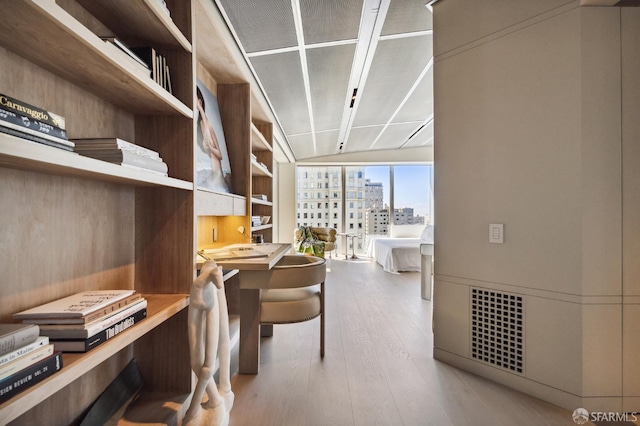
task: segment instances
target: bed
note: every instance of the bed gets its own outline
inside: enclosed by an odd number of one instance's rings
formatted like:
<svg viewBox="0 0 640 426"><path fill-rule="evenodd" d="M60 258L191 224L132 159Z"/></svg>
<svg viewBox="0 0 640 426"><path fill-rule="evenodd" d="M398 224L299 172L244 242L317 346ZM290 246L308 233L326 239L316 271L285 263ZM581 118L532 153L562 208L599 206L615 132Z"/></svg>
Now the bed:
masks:
<svg viewBox="0 0 640 426"><path fill-rule="evenodd" d="M367 255L372 258L383 267L384 271L391 273L398 273L408 271L421 271L421 263L420 244L433 244L433 226L429 225L391 225L389 231L389 236L372 237L369 241L367 249Z"/></svg>

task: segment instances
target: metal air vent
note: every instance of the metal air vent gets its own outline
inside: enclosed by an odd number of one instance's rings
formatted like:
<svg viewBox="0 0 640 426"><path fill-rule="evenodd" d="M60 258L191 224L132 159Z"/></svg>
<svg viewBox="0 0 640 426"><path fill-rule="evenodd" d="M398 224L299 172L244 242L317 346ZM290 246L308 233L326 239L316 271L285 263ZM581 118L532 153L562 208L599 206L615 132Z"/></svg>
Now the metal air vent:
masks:
<svg viewBox="0 0 640 426"><path fill-rule="evenodd" d="M491 290L476 288L471 288L471 355L473 359L519 374L524 374L524 305L522 296Z"/></svg>

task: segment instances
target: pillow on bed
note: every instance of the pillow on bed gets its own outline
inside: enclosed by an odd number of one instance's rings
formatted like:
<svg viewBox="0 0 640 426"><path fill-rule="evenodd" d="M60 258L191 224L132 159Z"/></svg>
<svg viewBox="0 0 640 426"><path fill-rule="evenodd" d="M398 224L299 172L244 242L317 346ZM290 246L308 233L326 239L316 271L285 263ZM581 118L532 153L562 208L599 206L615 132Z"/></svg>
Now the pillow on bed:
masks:
<svg viewBox="0 0 640 426"><path fill-rule="evenodd" d="M389 233L390 238L419 238L425 229L425 225L421 224L410 224L406 225L391 225Z"/></svg>
<svg viewBox="0 0 640 426"><path fill-rule="evenodd" d="M429 225L424 228L424 229L420 237L423 241L424 240L429 243L433 244L434 240L434 227L433 225Z"/></svg>

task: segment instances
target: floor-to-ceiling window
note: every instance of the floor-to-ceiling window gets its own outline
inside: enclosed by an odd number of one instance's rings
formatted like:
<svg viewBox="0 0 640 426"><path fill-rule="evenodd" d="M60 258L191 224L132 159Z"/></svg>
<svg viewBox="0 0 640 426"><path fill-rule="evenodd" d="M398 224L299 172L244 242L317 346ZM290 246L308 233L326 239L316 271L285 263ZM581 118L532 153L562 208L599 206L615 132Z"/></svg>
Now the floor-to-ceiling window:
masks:
<svg viewBox="0 0 640 426"><path fill-rule="evenodd" d="M365 253L371 236L387 236L389 223L433 223L433 202L432 165L368 165L346 166L297 166L297 226L334 227L341 236L338 239L338 253L353 252L361 255ZM354 234L353 238L345 236Z"/></svg>

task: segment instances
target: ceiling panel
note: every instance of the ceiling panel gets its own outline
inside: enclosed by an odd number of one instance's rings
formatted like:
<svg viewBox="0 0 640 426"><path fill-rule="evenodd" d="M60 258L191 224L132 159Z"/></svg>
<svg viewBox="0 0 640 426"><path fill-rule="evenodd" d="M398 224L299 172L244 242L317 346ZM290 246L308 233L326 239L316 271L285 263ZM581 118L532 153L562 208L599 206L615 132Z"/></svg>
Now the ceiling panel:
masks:
<svg viewBox="0 0 640 426"><path fill-rule="evenodd" d="M300 159L309 158L316 156L313 144L313 139L311 134L302 134L298 135L288 136L289 141L292 149L296 158L296 159Z"/></svg>
<svg viewBox="0 0 640 426"><path fill-rule="evenodd" d="M386 17L382 32L382 35L388 35L413 32L429 30L433 29L432 19L432 15L425 6L426 0L397 0L391 2Z"/></svg>
<svg viewBox="0 0 640 426"><path fill-rule="evenodd" d="M309 77L315 130L320 131L334 129L339 129L342 118L343 107L346 101L346 97L353 58L355 51L355 44L310 49L306 51L309 70Z"/></svg>
<svg viewBox="0 0 640 426"><path fill-rule="evenodd" d="M351 130L348 141L345 145L344 152L368 151L370 146L382 130L384 126L379 124L378 126L362 127L358 128L354 127Z"/></svg>
<svg viewBox="0 0 640 426"><path fill-rule="evenodd" d="M398 113L391 122L398 123L413 121L423 121L428 117L433 116L433 68L431 68L424 77L407 100Z"/></svg>
<svg viewBox="0 0 640 426"><path fill-rule="evenodd" d="M377 124L382 122L386 123L404 99L431 58L432 42L431 35L385 40L379 41L370 72L363 91L354 122L354 126L363 126Z"/></svg>
<svg viewBox="0 0 640 426"><path fill-rule="evenodd" d="M316 133L316 156L321 156L332 155L336 153L336 149L339 132L338 130L331 130L333 131L319 132Z"/></svg>
<svg viewBox="0 0 640 426"><path fill-rule="evenodd" d="M219 0L223 7L246 52L250 53L259 51L296 46L297 40L291 4L291 0L261 0L257 1L247 0Z"/></svg>
<svg viewBox="0 0 640 426"><path fill-rule="evenodd" d="M259 56L250 58L251 63L259 76L266 93L284 130L287 135L311 132L309 116L299 53L295 51L265 56Z"/></svg>
<svg viewBox="0 0 640 426"><path fill-rule="evenodd" d="M422 125L422 122L414 122L412 123L390 124L377 140L373 146L370 145L370 149L380 150L381 149L398 149L407 142L408 138ZM370 142L374 144L374 141Z"/></svg>
<svg viewBox="0 0 640 426"><path fill-rule="evenodd" d="M363 0L301 0L300 5L303 27L305 43L310 44L342 40L353 40L357 39L358 35Z"/></svg>

